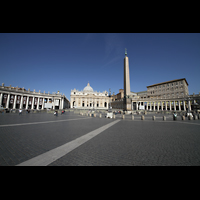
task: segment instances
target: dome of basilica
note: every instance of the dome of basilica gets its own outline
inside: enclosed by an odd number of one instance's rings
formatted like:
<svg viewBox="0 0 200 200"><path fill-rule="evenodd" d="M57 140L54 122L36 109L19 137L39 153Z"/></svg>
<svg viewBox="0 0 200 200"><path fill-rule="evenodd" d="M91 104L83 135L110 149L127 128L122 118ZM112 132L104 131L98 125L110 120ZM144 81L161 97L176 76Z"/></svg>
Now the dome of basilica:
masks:
<svg viewBox="0 0 200 200"><path fill-rule="evenodd" d="M83 91L88 92L93 92L93 88L90 86L89 81L86 87L85 87Z"/></svg>

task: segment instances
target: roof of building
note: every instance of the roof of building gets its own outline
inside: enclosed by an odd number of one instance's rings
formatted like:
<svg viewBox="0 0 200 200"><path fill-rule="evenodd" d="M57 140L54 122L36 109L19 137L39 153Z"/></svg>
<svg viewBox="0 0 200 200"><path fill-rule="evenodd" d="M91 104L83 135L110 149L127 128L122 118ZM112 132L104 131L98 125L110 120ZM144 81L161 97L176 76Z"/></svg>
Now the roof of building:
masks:
<svg viewBox="0 0 200 200"><path fill-rule="evenodd" d="M177 79L169 81L159 83L148 86L147 85L147 89L148 87L152 87L155 86L169 83L183 80L185 81L187 85L189 85L186 79L184 78L180 79Z"/></svg>

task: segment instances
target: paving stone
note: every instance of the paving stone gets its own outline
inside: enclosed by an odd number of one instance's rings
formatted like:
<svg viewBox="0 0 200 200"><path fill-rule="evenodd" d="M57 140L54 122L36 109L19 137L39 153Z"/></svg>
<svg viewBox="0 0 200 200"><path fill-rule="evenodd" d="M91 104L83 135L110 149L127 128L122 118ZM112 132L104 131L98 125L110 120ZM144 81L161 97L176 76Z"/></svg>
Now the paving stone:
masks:
<svg viewBox="0 0 200 200"><path fill-rule="evenodd" d="M64 156L50 164L50 166L127 166L166 166L170 165L175 166L200 166L200 136L199 132L200 124L200 120L188 120L182 121L181 116L178 116L178 120L174 122L171 115L166 115L166 121L163 121L163 115L156 115L156 121L151 120L153 115L145 115L145 120L141 120L141 115L134 115L134 120L132 120L131 115L126 115L125 119L121 120L121 115L116 115L116 119L98 118L100 117L92 118L69 112L59 116L57 118L50 114L34 114L18 116L19 115L0 115L0 125L55 121L50 123L0 127L0 166L16 165L27 160L53 149L82 136L115 120L120 119L120 122L109 128ZM78 119L73 121L57 121L60 120L67 120L69 119Z"/></svg>

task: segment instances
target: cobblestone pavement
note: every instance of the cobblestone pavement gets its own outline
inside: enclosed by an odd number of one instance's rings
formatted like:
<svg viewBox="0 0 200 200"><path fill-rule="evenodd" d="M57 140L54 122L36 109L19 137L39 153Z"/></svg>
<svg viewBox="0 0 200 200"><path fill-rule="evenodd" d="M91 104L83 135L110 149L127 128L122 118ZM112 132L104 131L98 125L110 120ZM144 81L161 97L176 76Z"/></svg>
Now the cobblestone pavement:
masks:
<svg viewBox="0 0 200 200"><path fill-rule="evenodd" d="M120 121L60 158L49 164L49 166L118 166L126 165L135 166L165 166L170 165L175 166L200 165L200 120L189 120L181 121L181 117L176 121L172 121L172 116L167 116L167 120L163 121L161 115L156 115L156 119L154 122L151 115L145 116L145 121L141 120L141 116L135 116L135 120L131 120L131 116L127 116L122 120L120 115L116 115L116 119L110 119L95 117L89 117L71 113L66 113L57 117L51 114L43 113L27 114L23 113L22 116L15 114L8 114L0 115L0 166L16 165L40 155L83 136L112 122L112 121L120 119Z"/></svg>

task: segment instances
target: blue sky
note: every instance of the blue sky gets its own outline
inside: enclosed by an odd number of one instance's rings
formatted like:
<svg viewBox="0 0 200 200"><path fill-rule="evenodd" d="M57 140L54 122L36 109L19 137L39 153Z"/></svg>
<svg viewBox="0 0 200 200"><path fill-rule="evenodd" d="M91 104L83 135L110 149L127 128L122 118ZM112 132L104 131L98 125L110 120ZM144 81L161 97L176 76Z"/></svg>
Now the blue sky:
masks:
<svg viewBox="0 0 200 200"><path fill-rule="evenodd" d="M4 82L6 86L12 85L32 90L50 92L50 93L59 91L65 94L69 100L71 89L75 89L82 90L87 85L88 81L93 89L99 91L109 91L109 87L116 95L123 86L123 63L125 48L127 48L127 56L129 57L130 79L131 91L137 92L146 90L146 86L175 79L184 78L189 82L189 94L200 92L200 33L0 33L0 69L1 73L0 80L0 84Z"/></svg>

